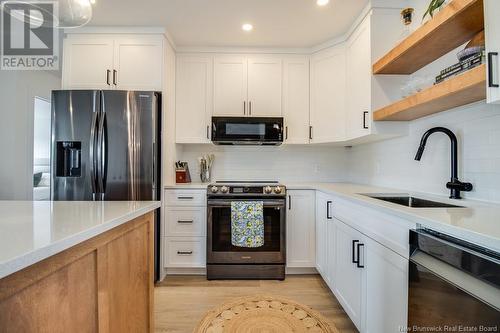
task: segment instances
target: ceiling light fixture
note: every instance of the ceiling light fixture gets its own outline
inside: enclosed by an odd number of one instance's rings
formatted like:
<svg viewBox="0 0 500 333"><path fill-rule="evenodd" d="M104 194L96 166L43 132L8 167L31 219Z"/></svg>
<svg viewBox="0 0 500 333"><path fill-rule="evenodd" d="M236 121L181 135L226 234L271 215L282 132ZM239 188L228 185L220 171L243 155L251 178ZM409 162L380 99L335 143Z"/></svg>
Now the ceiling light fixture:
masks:
<svg viewBox="0 0 500 333"><path fill-rule="evenodd" d="M248 23L246 23L242 25L242 28L243 30L248 32L249 31L253 30L253 25Z"/></svg>
<svg viewBox="0 0 500 333"><path fill-rule="evenodd" d="M329 0L317 0L317 5L320 6L324 6L328 4L329 2Z"/></svg>

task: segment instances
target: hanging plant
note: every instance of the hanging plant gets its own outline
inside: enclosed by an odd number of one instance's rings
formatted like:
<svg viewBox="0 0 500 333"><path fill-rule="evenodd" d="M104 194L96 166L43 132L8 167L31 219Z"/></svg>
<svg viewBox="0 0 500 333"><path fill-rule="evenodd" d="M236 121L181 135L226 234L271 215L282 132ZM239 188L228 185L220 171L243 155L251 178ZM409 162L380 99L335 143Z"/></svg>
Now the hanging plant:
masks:
<svg viewBox="0 0 500 333"><path fill-rule="evenodd" d="M446 1L447 0L431 0L431 1L426 11L423 16L422 20L424 20L427 15L430 15L431 17L432 18L435 11L439 9Z"/></svg>

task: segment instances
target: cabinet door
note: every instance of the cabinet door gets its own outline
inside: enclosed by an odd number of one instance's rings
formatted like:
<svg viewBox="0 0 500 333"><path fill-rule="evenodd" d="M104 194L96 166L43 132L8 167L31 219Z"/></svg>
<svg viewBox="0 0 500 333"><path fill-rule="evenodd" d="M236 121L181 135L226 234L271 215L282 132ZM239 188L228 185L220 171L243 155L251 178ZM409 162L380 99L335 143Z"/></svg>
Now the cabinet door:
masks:
<svg viewBox="0 0 500 333"><path fill-rule="evenodd" d="M273 57L253 57L248 59L248 114L251 116L281 116L282 112L281 106L282 96L282 63L281 58Z"/></svg>
<svg viewBox="0 0 500 333"><path fill-rule="evenodd" d="M326 281L332 291L335 285L336 265L336 246L335 248L336 240L336 233L337 225L332 215L331 211L333 203L333 200L328 200L326 206L327 206L326 239L326 258L327 265L326 276Z"/></svg>
<svg viewBox="0 0 500 333"><path fill-rule="evenodd" d="M325 280L327 280L327 243L326 210L328 198L325 194L321 192L317 192L316 195L316 268Z"/></svg>
<svg viewBox="0 0 500 333"><path fill-rule="evenodd" d="M358 28L347 43L347 75L347 135L348 139L358 138L366 135L370 132L369 128L371 123L371 63L370 40L370 33L369 16Z"/></svg>
<svg viewBox="0 0 500 333"><path fill-rule="evenodd" d="M311 131L311 143L323 143L341 141L345 140L346 116L346 103L345 99L346 85L346 63L345 50L343 46L338 46L322 52L312 57L311 64L311 111L310 115L312 128Z"/></svg>
<svg viewBox="0 0 500 333"><path fill-rule="evenodd" d="M112 89L113 49L114 44L113 39L103 36L76 35L67 37L64 41L63 68L63 79L62 85L63 89Z"/></svg>
<svg viewBox="0 0 500 333"><path fill-rule="evenodd" d="M363 278L363 268L358 268L354 260L358 257L357 244L363 243L363 235L356 230L350 227L338 220L334 220L337 226L336 230L335 249L336 253L335 274L335 293L339 301L350 318L357 328L361 331L362 315Z"/></svg>
<svg viewBox="0 0 500 333"><path fill-rule="evenodd" d="M487 55L489 59L487 64L488 68L488 73L487 84L487 103L500 103L500 22L498 19L498 13L500 13L500 2L497 0L484 0L485 22L485 27L486 49Z"/></svg>
<svg viewBox="0 0 500 333"><path fill-rule="evenodd" d="M216 116L243 116L248 114L247 95L247 60L245 57L231 56L216 56L214 62L214 105L213 114Z"/></svg>
<svg viewBox="0 0 500 333"><path fill-rule="evenodd" d="M291 190L287 192L288 196L287 223L287 267L315 267L315 191L307 190Z"/></svg>
<svg viewBox="0 0 500 333"><path fill-rule="evenodd" d="M113 82L117 89L124 90L135 90L162 91L163 65L163 37L159 36L134 36L132 37L117 37L115 40L115 48Z"/></svg>
<svg viewBox="0 0 500 333"><path fill-rule="evenodd" d="M176 143L208 143L210 139L209 127L212 103L212 78L213 66L211 57L207 57L179 55L177 58L176 79Z"/></svg>
<svg viewBox="0 0 500 333"><path fill-rule="evenodd" d="M283 113L285 121L285 143L290 144L305 144L309 143L309 57L291 57L284 60L283 91Z"/></svg>
<svg viewBox="0 0 500 333"><path fill-rule="evenodd" d="M399 332L401 327L405 327L407 322L408 268L408 260L399 255L369 238L365 239L366 251L366 259L364 263L366 271L366 297L364 307L366 312L364 328L362 331L369 333Z"/></svg>

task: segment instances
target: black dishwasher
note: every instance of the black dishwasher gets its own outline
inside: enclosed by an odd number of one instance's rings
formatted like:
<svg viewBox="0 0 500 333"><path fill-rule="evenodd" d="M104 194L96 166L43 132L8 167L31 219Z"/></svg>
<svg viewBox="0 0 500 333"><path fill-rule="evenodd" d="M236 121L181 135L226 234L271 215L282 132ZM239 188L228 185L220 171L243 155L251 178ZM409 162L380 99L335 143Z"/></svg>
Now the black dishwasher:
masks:
<svg viewBox="0 0 500 333"><path fill-rule="evenodd" d="M408 299L408 332L499 332L500 326L500 254L429 229L410 230L409 294Z"/></svg>

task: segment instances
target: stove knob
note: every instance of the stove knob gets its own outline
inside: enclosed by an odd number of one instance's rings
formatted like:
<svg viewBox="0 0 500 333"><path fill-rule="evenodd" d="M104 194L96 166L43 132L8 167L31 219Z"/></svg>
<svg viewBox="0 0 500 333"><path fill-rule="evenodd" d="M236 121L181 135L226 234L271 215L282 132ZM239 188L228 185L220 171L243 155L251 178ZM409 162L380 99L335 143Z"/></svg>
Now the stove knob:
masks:
<svg viewBox="0 0 500 333"><path fill-rule="evenodd" d="M223 193L227 193L229 190L230 189L226 186L222 186L220 189L221 192Z"/></svg>
<svg viewBox="0 0 500 333"><path fill-rule="evenodd" d="M276 186L274 189L274 191L276 194L280 194L282 192L282 188L280 186Z"/></svg>
<svg viewBox="0 0 500 333"><path fill-rule="evenodd" d="M264 192L265 194L269 194L272 193L272 188L270 186L266 186L265 188L264 186Z"/></svg>
<svg viewBox="0 0 500 333"><path fill-rule="evenodd" d="M212 186L210 189L211 192L213 193L217 193L218 191L218 187L216 186Z"/></svg>

